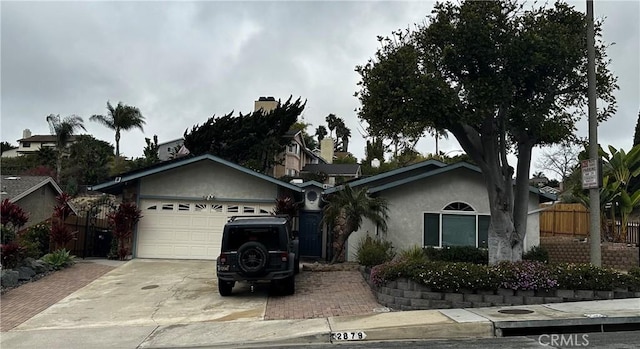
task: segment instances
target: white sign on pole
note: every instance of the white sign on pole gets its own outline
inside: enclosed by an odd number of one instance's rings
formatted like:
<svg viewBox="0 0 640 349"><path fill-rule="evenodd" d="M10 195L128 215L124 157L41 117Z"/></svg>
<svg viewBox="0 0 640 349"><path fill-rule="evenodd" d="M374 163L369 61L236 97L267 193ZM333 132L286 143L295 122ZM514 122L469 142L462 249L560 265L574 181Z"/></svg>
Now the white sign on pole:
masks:
<svg viewBox="0 0 640 349"><path fill-rule="evenodd" d="M598 161L598 159L590 159L581 161L582 179L582 189L596 189L600 187Z"/></svg>

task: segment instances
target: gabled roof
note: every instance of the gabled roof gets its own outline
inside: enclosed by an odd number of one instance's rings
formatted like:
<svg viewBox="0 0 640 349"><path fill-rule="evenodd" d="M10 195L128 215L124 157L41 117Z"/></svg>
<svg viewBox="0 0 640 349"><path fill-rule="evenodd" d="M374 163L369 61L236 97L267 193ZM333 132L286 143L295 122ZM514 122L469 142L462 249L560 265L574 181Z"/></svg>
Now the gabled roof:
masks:
<svg viewBox="0 0 640 349"><path fill-rule="evenodd" d="M184 138L181 137L181 138L176 139L164 142L158 144L158 147L161 147L170 144L175 144L184 143Z"/></svg>
<svg viewBox="0 0 640 349"><path fill-rule="evenodd" d="M14 203L16 202L44 186L50 184L58 194L62 194L63 192L56 182L50 176L27 176L5 175L1 177L1 191L0 196L2 200L7 199Z"/></svg>
<svg viewBox="0 0 640 349"><path fill-rule="evenodd" d="M360 170L360 164L324 164L307 164L302 168L301 172L305 172L314 173L321 172L325 173L330 176L354 176L358 174Z"/></svg>
<svg viewBox="0 0 640 349"><path fill-rule="evenodd" d="M479 167L470 164L466 162L459 162L436 169L409 177L387 183L374 187L370 187L368 191L371 194L379 192L422 179L453 171L457 169L464 168L481 174L482 173ZM556 197L547 193L542 192L537 188L529 185L529 191L540 196L541 202L554 201Z"/></svg>
<svg viewBox="0 0 640 349"><path fill-rule="evenodd" d="M295 185L299 187L304 188L311 186L320 187L318 188L323 188L323 184L314 180L310 180L302 183L294 183Z"/></svg>
<svg viewBox="0 0 640 349"><path fill-rule="evenodd" d="M54 135L35 135L25 138L19 139L18 142L43 142L41 143L48 142L46 143L53 142L53 143L57 142L57 137ZM75 141L76 137L77 136L74 135L70 136L69 141L71 142Z"/></svg>
<svg viewBox="0 0 640 349"><path fill-rule="evenodd" d="M353 187L366 185L370 194L376 193L393 188L419 180L449 172L462 168L476 172L480 174L482 173L479 167L470 164L466 162L460 162L448 165L435 160L428 160L413 165L386 172L378 175L350 182L349 186ZM555 201L557 196L542 192L537 188L529 185L529 191L540 196L540 202ZM325 190L325 194L329 194L336 191L343 189L343 185Z"/></svg>
<svg viewBox="0 0 640 349"><path fill-rule="evenodd" d="M436 160L427 160L421 162L389 171L372 176L355 180L347 183L352 187L367 185L368 187L378 186L382 184L395 181L402 178L409 177L416 173L422 173L429 170L446 166L446 164ZM329 189L325 192L328 194L343 189L343 184Z"/></svg>
<svg viewBox="0 0 640 349"><path fill-rule="evenodd" d="M296 186L257 172L215 156L210 154L205 154L197 156L187 156L155 164L145 168L121 174L110 179L109 181L95 185L90 190L105 192L110 193L119 192L125 183L131 181L136 180L151 175L178 168L187 165L202 161L212 161L267 181L297 192L302 192L302 189Z"/></svg>

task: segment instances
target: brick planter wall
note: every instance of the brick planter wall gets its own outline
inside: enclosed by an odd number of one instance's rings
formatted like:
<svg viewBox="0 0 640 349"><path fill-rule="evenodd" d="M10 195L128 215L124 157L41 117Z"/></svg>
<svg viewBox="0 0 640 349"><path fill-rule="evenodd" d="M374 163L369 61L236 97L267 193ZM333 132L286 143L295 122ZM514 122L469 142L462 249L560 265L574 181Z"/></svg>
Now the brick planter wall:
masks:
<svg viewBox="0 0 640 349"><path fill-rule="evenodd" d="M540 246L546 249L549 253L549 263L590 263L590 247L588 242L582 242L573 238L561 237L540 237ZM639 260L638 247L630 246L626 244L614 243L603 243L601 247L602 266L619 270L629 270L631 267L640 265Z"/></svg>
<svg viewBox="0 0 640 349"><path fill-rule="evenodd" d="M419 310L453 308L471 308L497 306L505 306L539 304L567 302L640 297L640 292L630 292L626 290L604 291L578 290L522 291L523 290L500 289L496 291L481 291L463 290L455 293L434 291L423 285L405 278L401 278L389 282L383 286L377 287L370 282L369 273L362 268L362 273L379 303L387 307L398 310Z"/></svg>

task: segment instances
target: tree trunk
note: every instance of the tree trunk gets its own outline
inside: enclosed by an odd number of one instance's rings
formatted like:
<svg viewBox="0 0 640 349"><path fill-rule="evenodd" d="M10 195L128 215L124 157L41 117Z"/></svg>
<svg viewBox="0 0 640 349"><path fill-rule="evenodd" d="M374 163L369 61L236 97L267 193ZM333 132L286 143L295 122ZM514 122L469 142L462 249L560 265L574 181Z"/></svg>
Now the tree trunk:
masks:
<svg viewBox="0 0 640 349"><path fill-rule="evenodd" d="M59 151L56 161L56 181L58 185L61 185L60 178L61 178L62 162L62 150L60 149L58 149L58 153Z"/></svg>
<svg viewBox="0 0 640 349"><path fill-rule="evenodd" d="M116 159L119 157L120 153L119 148L120 134L120 130L118 129L116 129L115 138L115 143L116 149L115 147L116 155Z"/></svg>
<svg viewBox="0 0 640 349"><path fill-rule="evenodd" d="M490 266L502 260L512 261L521 259L522 251L522 242L515 230L513 212L512 172L506 160L506 156L501 160L502 149L496 127L492 120L487 119L482 126L481 132L470 126L466 125L459 127L451 127L449 131L455 136L464 150L476 163L480 168L484 177L488 195L491 217L488 235L489 262Z"/></svg>
<svg viewBox="0 0 640 349"><path fill-rule="evenodd" d="M514 224L515 232L519 245L520 255L514 255L515 259L513 260L519 260L522 258L521 254L524 249L523 243L526 235L528 215L529 197L529 177L531 157L532 147L529 142L523 142L518 145L518 158L516 178L514 197Z"/></svg>

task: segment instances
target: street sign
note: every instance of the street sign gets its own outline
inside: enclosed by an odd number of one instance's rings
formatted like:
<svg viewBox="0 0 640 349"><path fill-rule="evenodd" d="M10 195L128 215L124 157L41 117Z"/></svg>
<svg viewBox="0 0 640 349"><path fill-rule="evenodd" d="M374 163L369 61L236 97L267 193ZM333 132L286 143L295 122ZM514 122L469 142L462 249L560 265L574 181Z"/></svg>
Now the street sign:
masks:
<svg viewBox="0 0 640 349"><path fill-rule="evenodd" d="M599 159L590 159L581 161L582 179L582 189L596 189L601 186L600 175Z"/></svg>

